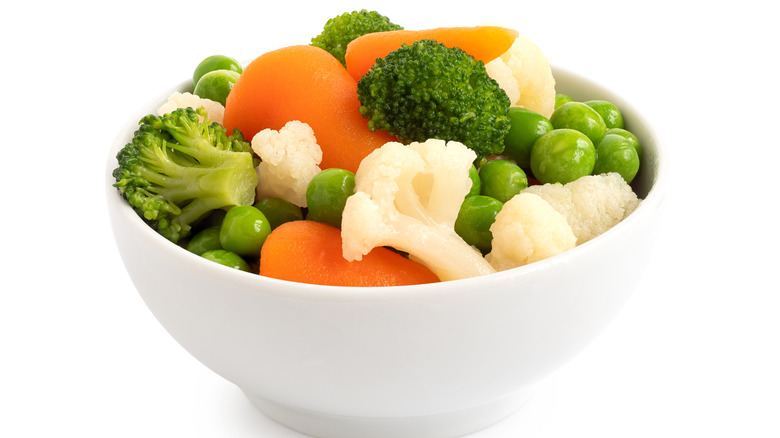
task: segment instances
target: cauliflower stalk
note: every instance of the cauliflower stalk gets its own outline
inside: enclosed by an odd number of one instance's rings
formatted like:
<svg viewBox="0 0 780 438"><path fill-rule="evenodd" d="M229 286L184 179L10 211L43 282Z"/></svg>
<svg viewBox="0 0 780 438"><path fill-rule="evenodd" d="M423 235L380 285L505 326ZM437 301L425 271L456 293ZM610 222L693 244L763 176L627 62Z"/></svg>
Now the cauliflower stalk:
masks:
<svg viewBox="0 0 780 438"><path fill-rule="evenodd" d="M290 121L278 131L270 129L265 129L257 133L253 138L251 144L254 151L260 157L261 161L256 170L258 177L258 185L256 191L258 199L267 198L280 198L301 207L307 207L306 191L311 179L321 171L319 165L322 160L322 151L316 140L313 130L308 124L298 121Z"/></svg>
<svg viewBox="0 0 780 438"><path fill-rule="evenodd" d="M476 158L476 153L459 142L431 139L424 142L413 142L407 146L396 142L390 142L372 152L362 162L355 175L355 194L349 197L343 212L342 225L343 256L348 260L359 260L375 247L389 246L408 253L410 257L428 267L443 281L489 274L495 271L478 250L465 242L453 229L461 204L471 187L471 181L468 175L471 164Z"/></svg>

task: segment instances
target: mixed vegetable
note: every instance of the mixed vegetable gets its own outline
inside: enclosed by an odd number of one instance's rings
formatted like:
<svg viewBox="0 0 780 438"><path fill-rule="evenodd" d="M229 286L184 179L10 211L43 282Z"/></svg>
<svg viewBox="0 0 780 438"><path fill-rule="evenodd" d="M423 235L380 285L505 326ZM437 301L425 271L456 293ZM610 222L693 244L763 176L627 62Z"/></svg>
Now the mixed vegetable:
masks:
<svg viewBox="0 0 780 438"><path fill-rule="evenodd" d="M225 55L209 56L194 68L192 92L175 92L156 112L143 118L133 138L118 154L114 185L142 219L161 235L197 255L232 268L290 281L343 286L385 286L428 283L483 275L528 264L564 252L605 232L632 212L640 201L630 186L642 161L642 148L636 136L626 129L620 109L605 99L580 102L557 92L550 65L536 44L516 31L498 26L485 26L406 30L375 11L360 10L333 17L309 44L285 47L261 55L245 66Z"/></svg>

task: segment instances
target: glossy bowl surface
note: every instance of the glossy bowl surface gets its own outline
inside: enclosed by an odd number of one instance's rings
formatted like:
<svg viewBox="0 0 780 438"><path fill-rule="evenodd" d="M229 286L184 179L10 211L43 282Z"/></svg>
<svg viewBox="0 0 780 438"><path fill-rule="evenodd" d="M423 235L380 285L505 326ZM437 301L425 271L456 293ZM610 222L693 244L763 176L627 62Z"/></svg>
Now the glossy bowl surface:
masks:
<svg viewBox="0 0 780 438"><path fill-rule="evenodd" d="M452 437L479 430L515 412L529 398L534 386L584 349L615 317L640 279L653 245L666 178L665 158L655 134L638 110L605 87L556 67L557 90L578 100L609 99L623 110L626 127L640 137L645 153L642 169L632 185L643 200L635 212L608 232L565 253L531 265L478 278L426 285L367 289L319 286L279 281L226 268L192 254L162 238L142 222L112 186L116 152L129 141L140 117L155 110L172 91L185 89L187 82L160 95L126 124L114 142L106 168L107 203L117 246L134 285L153 314L181 345L210 369L239 386L263 413L292 428L319 437Z"/></svg>

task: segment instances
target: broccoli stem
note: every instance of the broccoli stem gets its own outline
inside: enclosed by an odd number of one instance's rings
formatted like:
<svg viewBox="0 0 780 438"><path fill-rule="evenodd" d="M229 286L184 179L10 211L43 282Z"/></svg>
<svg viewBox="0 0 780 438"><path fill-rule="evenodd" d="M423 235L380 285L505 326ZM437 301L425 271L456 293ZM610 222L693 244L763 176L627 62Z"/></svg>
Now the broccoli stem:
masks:
<svg viewBox="0 0 780 438"><path fill-rule="evenodd" d="M252 165L251 154L214 150L215 152L197 154L199 158L204 158L210 167L177 165L168 153L162 162L167 163L163 174L147 168L138 168L139 176L156 185L154 192L174 203L179 204L190 201L181 211L180 215L173 221L178 224L188 224L199 218L208 211L232 205L251 204L254 200L254 192L252 183L256 177ZM188 148L169 143L173 149L182 151ZM158 154L163 154L163 149L158 149ZM247 169L238 173L237 169Z"/></svg>

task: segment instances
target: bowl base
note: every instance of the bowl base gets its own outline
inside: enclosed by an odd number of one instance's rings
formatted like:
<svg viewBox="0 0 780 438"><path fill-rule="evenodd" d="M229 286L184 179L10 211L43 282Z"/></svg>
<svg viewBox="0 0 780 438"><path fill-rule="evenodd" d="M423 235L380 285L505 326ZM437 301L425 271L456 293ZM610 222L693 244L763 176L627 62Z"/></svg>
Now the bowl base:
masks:
<svg viewBox="0 0 780 438"><path fill-rule="evenodd" d="M255 407L268 417L289 428L317 438L363 438L367 437L378 438L450 438L462 436L488 427L508 417L520 409L532 395L534 388L526 388L505 397L480 405L455 411L431 415L410 417L365 417L343 416L311 411L283 405L245 391L243 391Z"/></svg>

